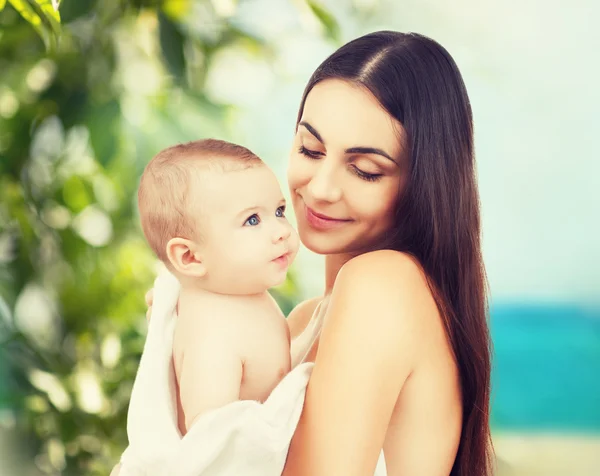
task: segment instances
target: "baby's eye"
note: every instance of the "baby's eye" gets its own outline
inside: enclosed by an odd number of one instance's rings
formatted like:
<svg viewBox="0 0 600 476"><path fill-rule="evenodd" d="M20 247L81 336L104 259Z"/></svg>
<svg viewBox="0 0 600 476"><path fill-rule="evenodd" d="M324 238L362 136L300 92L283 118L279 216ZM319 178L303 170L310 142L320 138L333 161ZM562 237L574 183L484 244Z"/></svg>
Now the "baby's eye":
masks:
<svg viewBox="0 0 600 476"><path fill-rule="evenodd" d="M257 214L253 214L255 215L251 215L244 223L244 226L255 226L259 224L260 222L260 220Z"/></svg>
<svg viewBox="0 0 600 476"><path fill-rule="evenodd" d="M276 217L284 217L285 215L285 205L278 207L276 211Z"/></svg>

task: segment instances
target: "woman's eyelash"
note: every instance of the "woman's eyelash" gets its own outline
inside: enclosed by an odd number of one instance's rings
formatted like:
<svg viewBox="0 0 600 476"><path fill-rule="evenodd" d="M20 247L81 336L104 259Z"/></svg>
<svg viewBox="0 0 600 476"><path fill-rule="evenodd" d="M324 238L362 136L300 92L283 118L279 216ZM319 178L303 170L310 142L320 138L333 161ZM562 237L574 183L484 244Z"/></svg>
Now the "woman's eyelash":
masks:
<svg viewBox="0 0 600 476"><path fill-rule="evenodd" d="M307 149L302 145L298 148L298 152L305 156L310 158L315 159L319 158L322 154L318 152Z"/></svg>
<svg viewBox="0 0 600 476"><path fill-rule="evenodd" d="M361 170L357 167L353 165L352 169L357 176L364 180L373 182L379 180L382 176L382 174L372 174L365 172ZM298 150L301 154L307 157L312 159L316 159L320 158L323 154L322 153L310 150L301 145Z"/></svg>
<svg viewBox="0 0 600 476"><path fill-rule="evenodd" d="M382 174L373 174L367 173L361 170L355 166L353 164L352 168L355 174L362 179L373 182L376 181L380 180L382 176Z"/></svg>

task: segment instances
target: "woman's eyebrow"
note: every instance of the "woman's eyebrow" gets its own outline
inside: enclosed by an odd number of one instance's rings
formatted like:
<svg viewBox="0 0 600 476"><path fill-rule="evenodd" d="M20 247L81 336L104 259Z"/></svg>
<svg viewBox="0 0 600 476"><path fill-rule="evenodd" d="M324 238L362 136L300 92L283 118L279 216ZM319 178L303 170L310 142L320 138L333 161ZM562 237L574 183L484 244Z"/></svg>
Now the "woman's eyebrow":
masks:
<svg viewBox="0 0 600 476"><path fill-rule="evenodd" d="M345 153L366 154L376 154L384 157L395 163L397 165L399 165L397 161L392 158L389 154L378 148L368 147L353 147L345 150ZM306 121L300 121L299 125L303 126L320 142L324 145L326 145L322 137L318 131Z"/></svg>
<svg viewBox="0 0 600 476"><path fill-rule="evenodd" d="M391 156L382 150L377 148L367 147L351 147L353 148L345 149L345 153L371 154L376 154L384 157L395 163L397 165L399 165Z"/></svg>
<svg viewBox="0 0 600 476"><path fill-rule="evenodd" d="M324 145L325 145L325 143L321 136L316 129L307 122L306 121L303 121L299 122L299 125L303 126L320 142Z"/></svg>

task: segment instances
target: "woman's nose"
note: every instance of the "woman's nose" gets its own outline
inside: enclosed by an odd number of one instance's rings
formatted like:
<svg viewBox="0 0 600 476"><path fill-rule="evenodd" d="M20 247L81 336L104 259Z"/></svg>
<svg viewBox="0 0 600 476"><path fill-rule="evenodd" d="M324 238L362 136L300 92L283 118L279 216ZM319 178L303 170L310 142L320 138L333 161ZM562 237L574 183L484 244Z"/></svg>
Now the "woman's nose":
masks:
<svg viewBox="0 0 600 476"><path fill-rule="evenodd" d="M335 202L341 199L341 189L337 183L336 178L336 170L333 166L333 164L328 164L326 160L322 159L321 163L315 168L315 172L307 186L308 191L312 199L318 201Z"/></svg>

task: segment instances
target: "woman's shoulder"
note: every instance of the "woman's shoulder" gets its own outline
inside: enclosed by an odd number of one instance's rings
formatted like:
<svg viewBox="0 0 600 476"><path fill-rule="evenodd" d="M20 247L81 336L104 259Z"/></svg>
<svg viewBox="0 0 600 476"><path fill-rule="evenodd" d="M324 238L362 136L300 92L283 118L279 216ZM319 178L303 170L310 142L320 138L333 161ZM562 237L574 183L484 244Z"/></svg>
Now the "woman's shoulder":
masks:
<svg viewBox="0 0 600 476"><path fill-rule="evenodd" d="M408 286L413 290L417 288L429 288L424 270L416 258L407 253L387 249L364 253L351 259L341 267L336 284L340 283L346 286L356 287L367 282L373 285L403 285L403 289Z"/></svg>
<svg viewBox="0 0 600 476"><path fill-rule="evenodd" d="M357 319L365 319L365 326L370 326L372 313L368 316L362 316L352 311L367 306L377 315L380 324L385 324L385 316L389 317L390 330L399 326L405 330L410 329L421 336L428 324L439 324L439 312L425 273L418 260L409 254L392 250L379 250L362 254L349 260L340 270L336 279L331 298L343 303L350 314L357 314ZM379 329L385 329L385 325L381 325Z"/></svg>

